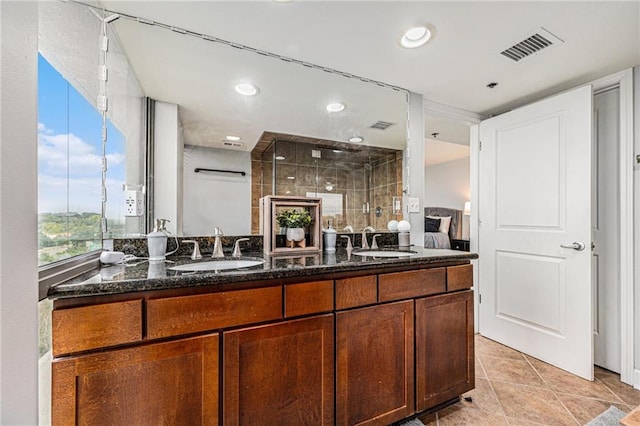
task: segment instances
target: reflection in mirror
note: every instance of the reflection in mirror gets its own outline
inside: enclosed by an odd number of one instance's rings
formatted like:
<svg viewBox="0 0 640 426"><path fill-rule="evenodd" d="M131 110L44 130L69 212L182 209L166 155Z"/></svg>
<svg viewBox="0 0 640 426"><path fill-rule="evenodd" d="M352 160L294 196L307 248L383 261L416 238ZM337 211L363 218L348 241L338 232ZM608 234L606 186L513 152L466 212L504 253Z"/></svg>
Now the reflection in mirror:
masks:
<svg viewBox="0 0 640 426"><path fill-rule="evenodd" d="M252 166L254 181L252 188L252 232L257 232L259 221L259 207L256 201L262 196L271 194L297 196L319 197L323 198L322 213L322 226L326 228L328 219L332 221L334 228L340 231L349 226L356 230L361 230L368 226L384 230L389 220L398 218L392 208L393 198L402 195L402 151L381 148L340 144L289 135L277 135L265 134L252 153ZM376 209L380 211L380 215L375 214Z"/></svg>
<svg viewBox="0 0 640 426"><path fill-rule="evenodd" d="M156 105L176 105L175 113L160 117L156 109L154 176L149 180L154 182L154 216L171 219L175 233L186 235L208 235L215 225L231 236L258 232L254 212L259 196L278 194L276 184L269 192L263 182L263 169L256 169L255 149L267 134L292 135L299 139L309 140L328 151L318 171L334 162L332 176L316 175L324 181L300 191L298 195L328 193L326 181L336 185L346 184L339 180L339 172L356 163L361 169L361 180L373 183L352 188L354 193L343 192L342 214L335 214L336 226L348 224L358 228L373 223L374 214L362 214L364 192L375 189L378 154L368 157L376 148L397 152L405 149L407 132L407 91L352 76L348 77L336 71L223 41L191 29L172 27L176 3L154 3L153 16L135 19L138 2L105 2L106 6L121 15L113 24L146 95L158 101ZM236 84L249 82L258 86L257 94L245 97L234 90ZM195 168L221 169L231 171L244 171L247 175L220 173L195 174ZM346 107L340 112L328 112L327 104L341 102ZM394 160L384 160L386 169L401 170L394 153ZM172 153L172 158L158 162L159 147ZM190 22L186 10L191 3L185 3L181 16L184 27ZM169 131L158 124L160 118L164 126L168 122L178 123ZM355 135L364 139L358 145L347 142ZM391 206L391 196L402 194L395 187L385 205ZM361 154L365 152L370 169L366 170ZM205 5L214 13L215 1ZM171 181L160 185L161 180L172 175ZM379 219L385 223L391 218L383 214ZM332 149L340 149L344 153L339 157ZM374 201L369 199L369 212ZM398 186L395 176L392 184Z"/></svg>
<svg viewBox="0 0 640 426"><path fill-rule="evenodd" d="M144 208L141 214L128 214L125 204L126 189L142 189L144 181L143 94L111 27L102 25L101 13L81 5L69 2L40 2L38 6L38 154L39 264L43 265L102 248L102 239L115 238L144 232ZM110 40L107 53L101 50L103 36ZM99 74L102 68L109 77L104 81Z"/></svg>

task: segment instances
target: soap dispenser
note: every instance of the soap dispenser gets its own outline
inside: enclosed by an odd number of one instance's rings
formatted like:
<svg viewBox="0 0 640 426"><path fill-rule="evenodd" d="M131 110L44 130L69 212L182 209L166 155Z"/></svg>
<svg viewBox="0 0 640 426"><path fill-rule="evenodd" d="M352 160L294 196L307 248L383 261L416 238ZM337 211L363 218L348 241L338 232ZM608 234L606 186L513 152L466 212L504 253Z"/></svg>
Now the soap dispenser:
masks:
<svg viewBox="0 0 640 426"><path fill-rule="evenodd" d="M164 261L167 245L167 236L166 225L167 219L155 219L155 226L152 232L147 235L148 252L149 256L149 261Z"/></svg>
<svg viewBox="0 0 640 426"><path fill-rule="evenodd" d="M331 253L336 252L336 244L337 232L332 226L332 221L328 219L328 229L323 230L324 236L324 247L326 252Z"/></svg>

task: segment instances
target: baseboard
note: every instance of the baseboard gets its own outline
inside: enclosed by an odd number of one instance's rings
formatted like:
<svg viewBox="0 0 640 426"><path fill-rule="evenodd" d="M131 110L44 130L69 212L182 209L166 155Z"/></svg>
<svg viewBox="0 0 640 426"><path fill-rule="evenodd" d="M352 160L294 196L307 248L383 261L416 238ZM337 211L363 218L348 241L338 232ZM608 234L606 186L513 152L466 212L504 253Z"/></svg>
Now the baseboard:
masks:
<svg viewBox="0 0 640 426"><path fill-rule="evenodd" d="M640 370L638 369L634 369L633 380L633 384L634 388L640 390Z"/></svg>

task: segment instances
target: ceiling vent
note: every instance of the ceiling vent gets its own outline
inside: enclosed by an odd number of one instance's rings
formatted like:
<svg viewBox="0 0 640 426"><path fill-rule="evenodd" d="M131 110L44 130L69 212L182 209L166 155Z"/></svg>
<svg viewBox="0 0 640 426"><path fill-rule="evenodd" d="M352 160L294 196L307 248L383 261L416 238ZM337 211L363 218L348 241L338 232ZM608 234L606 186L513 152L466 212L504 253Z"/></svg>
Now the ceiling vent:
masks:
<svg viewBox="0 0 640 426"><path fill-rule="evenodd" d="M377 121L377 122L370 126L370 128L382 130L385 130L391 126L395 124L396 123L392 123L383 121Z"/></svg>
<svg viewBox="0 0 640 426"><path fill-rule="evenodd" d="M223 140L222 143L225 147L241 148L244 144L241 142L235 141L231 141Z"/></svg>
<svg viewBox="0 0 640 426"><path fill-rule="evenodd" d="M517 62L531 55L551 46L563 43L563 41L545 29L540 27L535 33L526 37L521 41L502 51L500 54L516 62Z"/></svg>

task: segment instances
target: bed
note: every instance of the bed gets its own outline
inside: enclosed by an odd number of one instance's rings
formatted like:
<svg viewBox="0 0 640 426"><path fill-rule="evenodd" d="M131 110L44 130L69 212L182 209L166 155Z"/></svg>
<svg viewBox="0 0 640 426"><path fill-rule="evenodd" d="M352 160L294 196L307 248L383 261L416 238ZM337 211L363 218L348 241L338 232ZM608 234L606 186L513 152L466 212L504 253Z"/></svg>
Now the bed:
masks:
<svg viewBox="0 0 640 426"><path fill-rule="evenodd" d="M425 224L424 241L424 247L428 248L451 249L451 239L460 239L462 234L462 210L440 207L424 207ZM447 232L441 232L447 227L443 228L443 221L448 222L450 217L450 221Z"/></svg>

